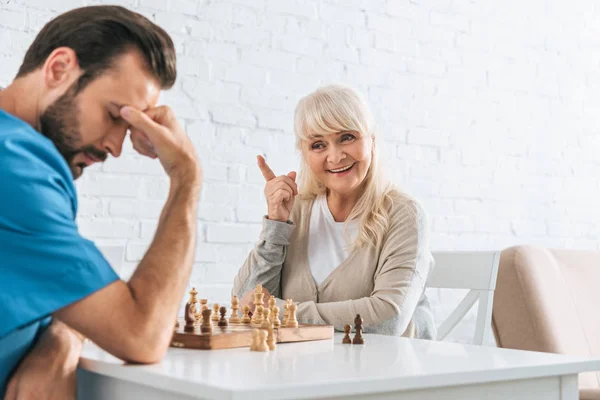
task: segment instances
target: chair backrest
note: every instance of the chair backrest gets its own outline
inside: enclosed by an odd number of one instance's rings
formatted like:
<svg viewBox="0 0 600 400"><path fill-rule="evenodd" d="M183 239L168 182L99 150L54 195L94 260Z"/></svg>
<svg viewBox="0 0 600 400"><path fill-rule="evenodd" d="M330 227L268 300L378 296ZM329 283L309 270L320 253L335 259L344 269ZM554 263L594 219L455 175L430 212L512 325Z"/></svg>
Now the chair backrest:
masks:
<svg viewBox="0 0 600 400"><path fill-rule="evenodd" d="M438 329L437 340L443 340L456 326L473 306L479 300L475 332L472 343L478 345L486 344L491 332L491 324L493 301L499 262L500 252L489 251L473 252L451 252L441 251L432 253L435 260L435 266L428 279L427 288L464 289L470 289L466 295L450 315L441 324Z"/></svg>
<svg viewBox="0 0 600 400"><path fill-rule="evenodd" d="M493 312L493 328L499 347L533 351L557 353L580 357L595 358L600 357L600 319L598 308L600 301L600 292L597 287L600 280L600 251L592 251L561 249L550 249L528 245L508 248L502 251L499 267ZM579 386L581 390L595 392L595 397L587 397L581 392L581 398L600 399L600 371L579 374Z"/></svg>
<svg viewBox="0 0 600 400"><path fill-rule="evenodd" d="M124 260L125 246L121 245L97 245L98 248L112 267L116 273L120 273L121 268Z"/></svg>

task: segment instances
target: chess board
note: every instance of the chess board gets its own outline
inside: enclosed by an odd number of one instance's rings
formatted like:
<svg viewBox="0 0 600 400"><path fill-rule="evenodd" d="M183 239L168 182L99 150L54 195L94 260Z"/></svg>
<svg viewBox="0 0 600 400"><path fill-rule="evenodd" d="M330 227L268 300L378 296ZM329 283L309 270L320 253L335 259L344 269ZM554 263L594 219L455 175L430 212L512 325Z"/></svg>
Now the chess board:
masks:
<svg viewBox="0 0 600 400"><path fill-rule="evenodd" d="M250 347L252 340L252 329L260 327L254 325L237 323L231 323L226 327L219 327L214 324L211 332L201 332L199 327L193 332L184 332L183 328L185 324L185 320L179 319L179 327L175 328L171 343L171 347L208 350L238 348L239 347ZM317 325L299 324L298 328L286 327L281 327L275 330L278 343L297 342L301 341L324 340L333 338L334 330L332 325Z"/></svg>

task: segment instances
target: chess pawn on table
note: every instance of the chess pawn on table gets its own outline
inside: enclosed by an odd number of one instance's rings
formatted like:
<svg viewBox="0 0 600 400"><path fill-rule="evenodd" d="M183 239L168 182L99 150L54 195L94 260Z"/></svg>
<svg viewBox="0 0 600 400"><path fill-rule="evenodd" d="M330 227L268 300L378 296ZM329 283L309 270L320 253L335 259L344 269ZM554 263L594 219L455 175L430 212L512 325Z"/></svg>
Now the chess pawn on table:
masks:
<svg viewBox="0 0 600 400"><path fill-rule="evenodd" d="M284 311L281 326L284 327L285 327L287 322L288 312L288 306L287 302L285 302L283 308L284 306Z"/></svg>
<svg viewBox="0 0 600 400"><path fill-rule="evenodd" d="M240 323L240 318L238 313L239 305L239 301L237 297L238 296L233 296L231 301L232 307L232 311L231 316L229 320L230 323Z"/></svg>
<svg viewBox="0 0 600 400"><path fill-rule="evenodd" d="M212 331L212 327L211 316L212 312L213 311L208 308L207 308L202 311L202 315L201 332L204 333L211 333Z"/></svg>
<svg viewBox="0 0 600 400"><path fill-rule="evenodd" d="M352 340L352 344L364 344L364 340L362 334L362 329L363 320L359 314L357 314L354 321L355 323L355 335L353 339Z"/></svg>
<svg viewBox="0 0 600 400"><path fill-rule="evenodd" d="M263 309L263 320L261 328L266 329L268 329L271 325L270 315L270 311L267 307L267 309Z"/></svg>
<svg viewBox="0 0 600 400"><path fill-rule="evenodd" d="M345 344L351 344L352 342L351 338L350 337L351 326L349 324L345 324L344 327L345 336L344 337L342 340L342 343Z"/></svg>
<svg viewBox="0 0 600 400"><path fill-rule="evenodd" d="M243 315L241 319L241 323L244 324L249 324L251 323L251 319L249 315L250 310L250 306L246 304L242 307Z"/></svg>
<svg viewBox="0 0 600 400"><path fill-rule="evenodd" d="M273 324L271 324L268 328L267 330L268 334L266 342L269 349L271 351L275 350L276 346L276 338L275 336Z"/></svg>
<svg viewBox="0 0 600 400"><path fill-rule="evenodd" d="M225 306L221 306L219 310L221 316L218 322L218 326L221 327L226 327L228 326L228 322L226 318L227 309Z"/></svg>
<svg viewBox="0 0 600 400"><path fill-rule="evenodd" d="M287 321L286 327L290 327L297 328L298 326L298 322L296 317L296 313L297 305L293 303L291 303L288 307L289 314L288 319L288 323Z"/></svg>
<svg viewBox="0 0 600 400"><path fill-rule="evenodd" d="M253 316L254 321L252 322L256 325L262 325L263 319L263 314L264 308L262 305L258 305L255 309L255 313Z"/></svg>
<svg viewBox="0 0 600 400"><path fill-rule="evenodd" d="M270 351L267 344L267 340L268 332L262 329L254 329L252 332L253 340L253 344L250 348L251 351L264 352Z"/></svg>
<svg viewBox="0 0 600 400"><path fill-rule="evenodd" d="M273 314L272 312L271 319L272 321L275 329L280 328L281 324L281 322L279 319L279 314L280 310L279 307L275 306L273 309Z"/></svg>
<svg viewBox="0 0 600 400"><path fill-rule="evenodd" d="M219 309L220 305L218 303L214 303L213 306L213 311L212 315L211 320L217 322L219 321Z"/></svg>

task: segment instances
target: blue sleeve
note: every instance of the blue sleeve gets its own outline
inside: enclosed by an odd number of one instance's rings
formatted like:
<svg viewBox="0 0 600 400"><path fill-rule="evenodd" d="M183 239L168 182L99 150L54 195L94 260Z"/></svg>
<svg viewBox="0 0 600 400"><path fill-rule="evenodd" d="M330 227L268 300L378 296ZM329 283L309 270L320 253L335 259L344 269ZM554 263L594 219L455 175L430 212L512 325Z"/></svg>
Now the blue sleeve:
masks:
<svg viewBox="0 0 600 400"><path fill-rule="evenodd" d="M56 311L83 298L117 280L117 275L94 244L80 235L75 222L77 206L75 189L70 170L52 143L35 131L39 139L29 134L1 139L0 147L0 338L14 330L50 315Z"/></svg>

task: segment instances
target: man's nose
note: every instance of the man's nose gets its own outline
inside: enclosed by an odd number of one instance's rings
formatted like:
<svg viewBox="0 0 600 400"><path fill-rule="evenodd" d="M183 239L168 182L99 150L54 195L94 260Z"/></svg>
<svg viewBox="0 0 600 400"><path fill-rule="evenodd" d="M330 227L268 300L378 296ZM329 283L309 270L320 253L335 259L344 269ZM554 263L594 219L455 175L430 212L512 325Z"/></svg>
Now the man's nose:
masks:
<svg viewBox="0 0 600 400"><path fill-rule="evenodd" d="M124 125L122 125L114 128L105 136L102 143L102 147L115 158L120 156L125 138L127 133L128 127Z"/></svg>

